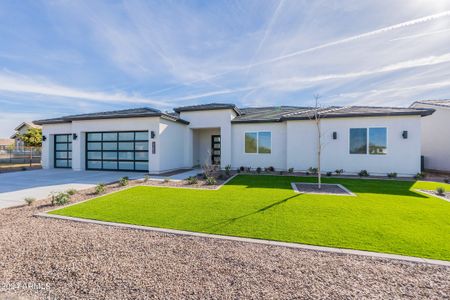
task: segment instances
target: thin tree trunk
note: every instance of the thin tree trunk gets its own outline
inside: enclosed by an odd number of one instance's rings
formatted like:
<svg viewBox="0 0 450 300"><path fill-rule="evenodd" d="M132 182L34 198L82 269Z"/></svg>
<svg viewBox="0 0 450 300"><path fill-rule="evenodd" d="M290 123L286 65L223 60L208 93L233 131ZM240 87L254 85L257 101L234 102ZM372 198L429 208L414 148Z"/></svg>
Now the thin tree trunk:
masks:
<svg viewBox="0 0 450 300"><path fill-rule="evenodd" d="M320 123L320 119L317 119L316 124L317 124L318 136L318 188L321 189L321 140Z"/></svg>

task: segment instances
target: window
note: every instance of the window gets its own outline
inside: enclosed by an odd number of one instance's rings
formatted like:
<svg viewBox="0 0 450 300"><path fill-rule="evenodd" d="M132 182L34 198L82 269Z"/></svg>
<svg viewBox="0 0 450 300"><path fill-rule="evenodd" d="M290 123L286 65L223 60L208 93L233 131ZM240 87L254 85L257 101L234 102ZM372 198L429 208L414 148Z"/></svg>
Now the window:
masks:
<svg viewBox="0 0 450 300"><path fill-rule="evenodd" d="M245 153L249 153L270 154L271 152L271 132L246 132L245 135Z"/></svg>
<svg viewBox="0 0 450 300"><path fill-rule="evenodd" d="M387 128L350 128L350 154L362 154L379 155L383 155L387 153Z"/></svg>
<svg viewBox="0 0 450 300"><path fill-rule="evenodd" d="M385 128L369 128L369 153L375 155L385 155L387 152L387 129Z"/></svg>

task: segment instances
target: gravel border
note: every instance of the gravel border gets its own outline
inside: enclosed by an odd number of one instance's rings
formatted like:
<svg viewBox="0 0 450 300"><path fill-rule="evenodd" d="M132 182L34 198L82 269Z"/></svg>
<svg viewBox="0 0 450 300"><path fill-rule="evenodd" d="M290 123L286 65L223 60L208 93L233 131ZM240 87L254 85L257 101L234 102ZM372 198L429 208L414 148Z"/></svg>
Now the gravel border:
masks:
<svg viewBox="0 0 450 300"><path fill-rule="evenodd" d="M413 190L420 193L428 194L427 195L435 197L441 199L445 201L450 202L450 193L447 192L445 196L438 195L435 191L425 190L417 189Z"/></svg>
<svg viewBox="0 0 450 300"><path fill-rule="evenodd" d="M340 184L336 184L322 183L321 185L325 187L325 190L320 190L317 188L318 184L317 183L299 182L292 182L291 185L293 189L296 193L312 194L323 195L348 196L357 196L353 193L344 186ZM303 188L300 186L304 186Z"/></svg>

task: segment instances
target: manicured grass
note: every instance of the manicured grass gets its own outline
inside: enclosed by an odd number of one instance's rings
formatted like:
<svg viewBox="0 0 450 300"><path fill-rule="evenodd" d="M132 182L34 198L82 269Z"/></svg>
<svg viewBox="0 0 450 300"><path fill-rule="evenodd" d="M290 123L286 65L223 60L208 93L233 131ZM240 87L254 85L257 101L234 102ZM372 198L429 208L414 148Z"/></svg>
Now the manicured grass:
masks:
<svg viewBox="0 0 450 300"><path fill-rule="evenodd" d="M392 253L446 260L450 260L450 203L442 200L413 192L412 189L434 189L438 186L443 186L450 191L450 185L430 182L407 182L403 181L326 178L324 182L342 184L358 196L304 195L296 194L291 190L290 182L312 182L316 179L309 177L293 177L240 175L217 191L167 188L140 186L94 199L90 201L51 212L53 214L99 220L227 235L239 236L372 251Z"/></svg>

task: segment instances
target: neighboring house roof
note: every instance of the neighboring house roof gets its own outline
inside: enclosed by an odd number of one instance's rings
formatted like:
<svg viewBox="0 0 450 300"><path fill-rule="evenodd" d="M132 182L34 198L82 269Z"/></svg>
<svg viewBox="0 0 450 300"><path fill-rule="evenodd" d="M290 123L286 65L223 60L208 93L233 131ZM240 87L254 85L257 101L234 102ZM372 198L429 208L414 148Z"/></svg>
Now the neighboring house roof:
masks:
<svg viewBox="0 0 450 300"><path fill-rule="evenodd" d="M244 123L267 122L280 122L290 120L306 120L314 118L316 110L315 108L307 107L267 107L265 108L254 108L240 109L244 113L232 120L233 123ZM389 107L352 106L344 107L335 106L327 108L321 108L317 109L318 114L323 118L338 118L359 117L382 116L393 116L416 115L425 116L430 115L435 111L431 109L407 108Z"/></svg>
<svg viewBox="0 0 450 300"><path fill-rule="evenodd" d="M0 139L0 145L2 146L15 144L13 143L15 142L14 139Z"/></svg>
<svg viewBox="0 0 450 300"><path fill-rule="evenodd" d="M225 103L209 103L207 104L193 105L174 108L174 111L178 113L183 112L192 111L213 110L227 109L231 109L235 111L237 115L238 115L242 114L235 104Z"/></svg>
<svg viewBox="0 0 450 300"><path fill-rule="evenodd" d="M416 104L422 104L441 107L446 107L450 108L450 99L443 99L441 100L422 100L416 101L409 107L415 107Z"/></svg>
<svg viewBox="0 0 450 300"><path fill-rule="evenodd" d="M23 127L27 126L33 128L40 128L42 127L38 125L33 123L34 122L23 122L13 130L18 131L20 131Z"/></svg>
<svg viewBox="0 0 450 300"><path fill-rule="evenodd" d="M74 121L83 120L110 119L117 118L124 118L147 117L160 117L169 120L186 124L190 123L184 120L183 120L176 115L164 113L159 110L145 107L146 108L141 108L111 111L94 113L73 115L66 116L58 118L39 120L33 122L36 124L45 124L66 123Z"/></svg>

